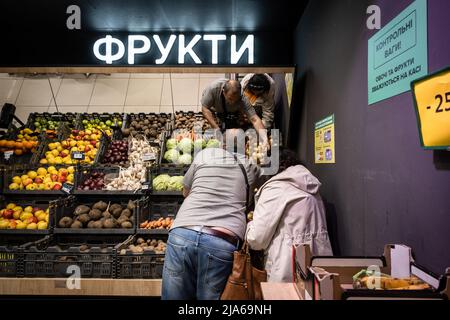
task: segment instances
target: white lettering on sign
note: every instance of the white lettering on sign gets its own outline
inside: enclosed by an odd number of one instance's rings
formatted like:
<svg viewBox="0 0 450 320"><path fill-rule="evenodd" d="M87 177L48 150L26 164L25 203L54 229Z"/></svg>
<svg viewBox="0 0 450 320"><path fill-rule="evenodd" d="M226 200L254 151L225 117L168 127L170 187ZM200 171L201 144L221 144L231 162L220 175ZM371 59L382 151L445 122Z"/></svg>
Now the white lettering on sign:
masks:
<svg viewBox="0 0 450 320"><path fill-rule="evenodd" d="M226 36L224 35L206 35L202 38L206 41L211 41L212 43L212 64L218 64L218 42L226 40Z"/></svg>
<svg viewBox="0 0 450 320"><path fill-rule="evenodd" d="M69 5L71 6L67 7L66 13L71 15L67 18L66 25L69 30L75 30L73 29L80 30L81 28L81 10L79 6L75 5Z"/></svg>
<svg viewBox="0 0 450 320"><path fill-rule="evenodd" d="M231 38L231 64L237 64L242 56L247 49L248 51L248 63L253 65L254 61L254 36L252 35L247 36L246 40L243 43L240 49L236 51L237 43L236 45L237 39L236 35L232 35Z"/></svg>
<svg viewBox="0 0 450 320"><path fill-rule="evenodd" d="M166 46L163 45L159 36L157 35L153 35L153 38L158 47L159 50L161 54L161 58L155 60L156 65L157 64L163 64L166 60L174 44L177 37L175 35L171 35Z"/></svg>
<svg viewBox="0 0 450 320"><path fill-rule="evenodd" d="M107 35L104 39L100 39L95 42L93 50L95 55L99 60L104 61L108 64L112 64L113 61L120 60L124 56L125 52L125 47L122 41L114 38L109 35ZM100 46L105 44L105 54L103 55L100 54ZM118 49L114 55L112 54L113 48L112 49L114 43Z"/></svg>
<svg viewBox="0 0 450 320"><path fill-rule="evenodd" d="M142 54L146 53L150 50L151 46L151 44L150 39L144 36L140 35L132 35L128 37L128 63L130 64L134 64L134 58L135 54ZM135 42L138 41L143 42L143 46L139 48L135 47Z"/></svg>
<svg viewBox="0 0 450 320"><path fill-rule="evenodd" d="M159 65L164 64L175 46L175 42L178 38L178 47L177 58L178 64L185 64L186 55L190 56L195 64L202 64L202 61L195 50L196 45L201 41L210 42L211 46L211 64L219 64L219 41L227 41L227 36L222 34L210 35L195 35L190 41L186 39L185 35L181 34L179 35L171 35L164 46L159 35L153 35L152 38L156 45L160 54L159 58L155 59L155 64ZM94 55L98 60L103 61L107 64L111 64L116 61L121 60L127 54L127 60L130 65L135 64L136 56L150 53L152 47L150 38L144 35L128 35L127 53L126 51L124 42L107 34L104 38L99 39L94 43L93 50ZM230 64L237 64L241 61L245 53L248 53L247 64L254 64L254 35L248 35L238 49L237 39L237 35L231 35L230 40Z"/></svg>

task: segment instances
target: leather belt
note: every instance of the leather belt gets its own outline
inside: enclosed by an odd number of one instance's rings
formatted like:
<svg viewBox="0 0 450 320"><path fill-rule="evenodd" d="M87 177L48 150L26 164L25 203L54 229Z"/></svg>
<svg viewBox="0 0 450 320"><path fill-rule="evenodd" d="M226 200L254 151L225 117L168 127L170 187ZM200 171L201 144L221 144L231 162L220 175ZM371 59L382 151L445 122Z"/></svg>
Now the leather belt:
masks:
<svg viewBox="0 0 450 320"><path fill-rule="evenodd" d="M242 242L240 238L215 229L209 227L199 226L190 226L188 227L184 227L187 229L199 232L217 237L222 239L228 242L237 247L239 247L240 246Z"/></svg>

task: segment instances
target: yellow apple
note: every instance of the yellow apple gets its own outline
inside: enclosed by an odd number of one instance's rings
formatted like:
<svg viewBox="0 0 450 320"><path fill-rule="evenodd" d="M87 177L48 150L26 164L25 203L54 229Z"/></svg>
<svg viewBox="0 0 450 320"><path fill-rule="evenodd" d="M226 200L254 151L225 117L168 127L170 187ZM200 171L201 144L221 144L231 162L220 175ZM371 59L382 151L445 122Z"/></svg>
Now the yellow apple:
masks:
<svg viewBox="0 0 450 320"><path fill-rule="evenodd" d="M39 222L40 221L45 221L47 216L47 215L46 213L42 211L42 213L40 213L40 214L36 216Z"/></svg>
<svg viewBox="0 0 450 320"><path fill-rule="evenodd" d="M33 223L28 224L26 228L26 229L31 230L36 230L38 226L37 225L36 223L32 222Z"/></svg>
<svg viewBox="0 0 450 320"><path fill-rule="evenodd" d="M33 214L30 212L22 212L24 213L20 214L20 220L25 221L29 218L33 217Z"/></svg>
<svg viewBox="0 0 450 320"><path fill-rule="evenodd" d="M29 171L27 174L30 179L35 179L38 175L39 174L35 171Z"/></svg>
<svg viewBox="0 0 450 320"><path fill-rule="evenodd" d="M6 207L6 209L15 209L13 208L17 207L17 205L13 203L9 203Z"/></svg>
<svg viewBox="0 0 450 320"><path fill-rule="evenodd" d="M0 229L8 229L9 225L9 220L4 220L0 221Z"/></svg>
<svg viewBox="0 0 450 320"><path fill-rule="evenodd" d="M16 229L26 229L27 226L24 222L20 221L21 222L17 222L16 227Z"/></svg>
<svg viewBox="0 0 450 320"><path fill-rule="evenodd" d="M42 159L38 162L41 164L48 164L48 160L46 159Z"/></svg>
<svg viewBox="0 0 450 320"><path fill-rule="evenodd" d="M71 174L73 174L75 170L73 166L71 166L67 168L68 172Z"/></svg>
<svg viewBox="0 0 450 320"><path fill-rule="evenodd" d="M44 221L39 221L37 224L37 229L40 230L44 230L48 228L48 223Z"/></svg>
<svg viewBox="0 0 450 320"><path fill-rule="evenodd" d="M21 177L17 176L14 176L12 179L12 181L13 183L20 184L22 181Z"/></svg>
<svg viewBox="0 0 450 320"><path fill-rule="evenodd" d="M11 183L9 186L9 189L12 190L18 190L20 188L19 184L15 183Z"/></svg>
<svg viewBox="0 0 450 320"><path fill-rule="evenodd" d="M47 170L45 168L41 167L39 169L38 167L37 174L40 176L45 176L47 174Z"/></svg>

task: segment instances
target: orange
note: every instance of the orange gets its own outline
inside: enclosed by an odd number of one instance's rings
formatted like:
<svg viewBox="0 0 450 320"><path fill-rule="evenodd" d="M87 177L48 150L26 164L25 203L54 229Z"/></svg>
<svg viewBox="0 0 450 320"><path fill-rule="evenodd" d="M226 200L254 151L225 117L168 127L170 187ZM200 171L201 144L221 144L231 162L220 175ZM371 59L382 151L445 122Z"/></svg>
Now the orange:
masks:
<svg viewBox="0 0 450 320"><path fill-rule="evenodd" d="M17 149L14 151L15 155L18 155L19 156L23 154L23 151L21 149Z"/></svg>
<svg viewBox="0 0 450 320"><path fill-rule="evenodd" d="M14 148L15 146L15 142L13 141L7 141L6 145L4 145L8 148Z"/></svg>
<svg viewBox="0 0 450 320"><path fill-rule="evenodd" d="M21 142L16 142L15 145L16 149L22 149L24 146L25 145Z"/></svg>
<svg viewBox="0 0 450 320"><path fill-rule="evenodd" d="M6 140L0 140L0 147L5 147L7 142Z"/></svg>

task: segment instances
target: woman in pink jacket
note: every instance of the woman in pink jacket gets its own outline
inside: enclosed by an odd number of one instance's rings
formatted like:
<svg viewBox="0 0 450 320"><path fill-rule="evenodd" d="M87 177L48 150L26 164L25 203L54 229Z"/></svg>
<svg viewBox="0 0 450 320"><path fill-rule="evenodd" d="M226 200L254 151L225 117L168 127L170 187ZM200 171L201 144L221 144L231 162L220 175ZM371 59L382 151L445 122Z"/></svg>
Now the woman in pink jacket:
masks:
<svg viewBox="0 0 450 320"><path fill-rule="evenodd" d="M253 221L247 225L247 240L252 250L265 250L265 268L268 274L268 282L293 282L292 258L292 245L309 244L313 255L323 255L328 256L333 255L327 229L324 205L319 194L320 182L302 165L290 165L295 163L294 152L284 151L280 161L280 173L269 180L261 187L255 196L256 205L253 216ZM283 160L287 156L288 160Z"/></svg>

